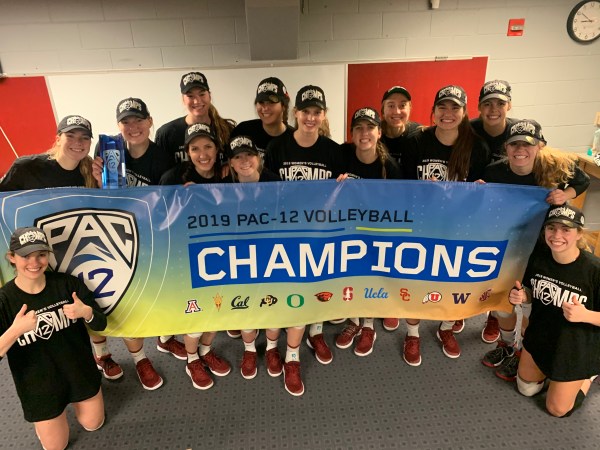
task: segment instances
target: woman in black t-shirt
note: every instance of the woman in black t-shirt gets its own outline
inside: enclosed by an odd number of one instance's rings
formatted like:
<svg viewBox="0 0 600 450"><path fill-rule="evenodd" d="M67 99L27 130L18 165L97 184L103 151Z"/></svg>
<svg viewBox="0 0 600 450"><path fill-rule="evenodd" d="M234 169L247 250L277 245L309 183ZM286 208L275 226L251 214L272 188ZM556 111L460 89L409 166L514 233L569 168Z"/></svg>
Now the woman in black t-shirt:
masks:
<svg viewBox="0 0 600 450"><path fill-rule="evenodd" d="M518 281L510 292L509 300L514 306L532 302L530 322L524 336L523 347L518 367L517 386L520 393L526 396L533 396L543 389L545 379L549 380L546 398L546 410L555 417L566 417L580 407L593 381L600 371L600 258L580 249L585 246L583 239L584 216L579 209L566 205L555 205L550 208L546 216L543 231L543 242L535 248L529 260L522 284Z"/></svg>
<svg viewBox="0 0 600 450"><path fill-rule="evenodd" d="M589 177L578 166L576 156L548 148L539 123L533 120L526 119L517 121L509 127L505 145L506 157L487 166L482 177L484 182L537 186L541 186L551 189L545 201L552 205L562 205L584 192L590 184ZM489 316L497 319L500 338L497 347L487 352L481 362L488 367L498 367L494 374L507 381L516 380L520 340L515 338L523 333L527 326L529 309L523 307L522 312L521 330L515 330L517 319L516 312L507 313L499 311L492 311Z"/></svg>
<svg viewBox="0 0 600 450"><path fill-rule="evenodd" d="M101 378L92 355L86 325L96 331L104 331L107 321L93 295L77 277L61 273L48 272L50 246L43 230L32 227L19 228L12 234L7 259L15 269L16 277L0 288L0 358L7 356L13 378L26 420L34 423L36 434L44 448L64 448L68 445L69 429L65 408L72 403L78 421L88 431L98 430L104 423L104 403L101 388Z"/></svg>
<svg viewBox="0 0 600 450"><path fill-rule="evenodd" d="M153 125L153 120L145 102L138 98L129 98L121 100L118 104L116 110L116 118L119 130L125 143L125 167L128 187L156 185L164 173L174 165L172 159L150 139L150 131ZM163 378L157 373L143 348L144 338L124 338L124 342L134 361L139 379L143 387L148 390L155 390L163 385ZM183 344L171 336L160 336L157 341L157 349L162 352L173 354L177 359L185 360L187 356ZM101 187L103 160L99 155L93 160L93 174ZM97 146L95 155L99 154L99 146Z"/></svg>
<svg viewBox="0 0 600 450"><path fill-rule="evenodd" d="M376 110L368 107L363 107L354 112L351 123L352 142L341 144L342 151L346 160L346 172L338 177L338 181L349 179L400 179L400 171L396 161L390 156L386 147L381 140L382 133L381 126L381 119ZM336 347L343 349L350 347L357 337L358 341L353 352L358 356L366 356L372 353L376 335L373 324L374 318L364 318L362 326L359 318L349 318L350 323L346 325L341 334L336 337Z"/></svg>
<svg viewBox="0 0 600 450"><path fill-rule="evenodd" d="M183 184L187 186L194 184L221 183L221 175L219 155L221 151L219 141L213 133L210 126L204 123L198 123L188 127L184 135L184 147L188 156L188 160L166 172L161 179L160 185L172 185ZM215 354L211 347L217 332L198 332L184 335L184 341L187 361L186 372L191 379L194 387L201 390L209 389L214 383L212 379L204 367L205 365L215 376L227 376L231 370L230 364Z"/></svg>
<svg viewBox="0 0 600 450"><path fill-rule="evenodd" d="M436 94L432 111L432 117L435 125L417 131L409 137L406 150L403 154L402 165L405 178L412 179L438 181L474 181L480 179L484 169L490 161L489 151L484 141L475 135L470 125L466 107L467 101L466 93L461 86L450 85L440 89ZM443 353L450 358L459 358L461 351L454 334L460 333L464 327L464 320L443 321L438 329L437 336L442 343ZM418 330L419 319L407 319L408 332L404 343L403 356L408 365L417 366L421 364L420 341Z"/></svg>
<svg viewBox="0 0 600 450"><path fill-rule="evenodd" d="M282 81L278 78L274 77L270 77L261 81L258 85L255 100L255 104L256 112L259 118L241 122L235 127L231 133L231 138L242 135L251 137L261 157L264 157L268 145L271 140L281 135L288 130L293 131L293 129L288 123L288 118L290 97L286 88Z"/></svg>

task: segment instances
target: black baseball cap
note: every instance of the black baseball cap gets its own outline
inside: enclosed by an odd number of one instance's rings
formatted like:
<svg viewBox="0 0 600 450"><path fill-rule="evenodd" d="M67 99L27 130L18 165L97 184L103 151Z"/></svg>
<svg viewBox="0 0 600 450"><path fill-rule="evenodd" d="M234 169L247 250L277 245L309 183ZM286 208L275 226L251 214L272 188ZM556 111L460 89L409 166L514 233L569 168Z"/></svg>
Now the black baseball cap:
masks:
<svg viewBox="0 0 600 450"><path fill-rule="evenodd" d="M261 81L257 87L257 91L255 101L255 103L268 101L274 103L282 102L285 98L289 99L288 91L283 83L279 78L273 77L269 77Z"/></svg>
<svg viewBox="0 0 600 450"><path fill-rule="evenodd" d="M181 79L180 84L181 93L185 94L193 88L197 87L203 90L210 91L209 86L206 77L202 73L198 72L190 72L183 75Z"/></svg>
<svg viewBox="0 0 600 450"><path fill-rule="evenodd" d="M436 94L434 102L434 105L437 105L442 102L448 100L452 101L460 106L464 107L467 102L467 97L466 93L462 87L457 85L449 85L440 89Z"/></svg>
<svg viewBox="0 0 600 450"><path fill-rule="evenodd" d="M553 205L548 211L545 218L544 225L551 223L560 223L571 228L581 228L584 226L585 220L583 213L580 209L570 205L564 204L566 205Z"/></svg>
<svg viewBox="0 0 600 450"><path fill-rule="evenodd" d="M41 229L36 227L22 227L15 230L15 231L11 236L9 250L18 255L24 257L36 251L52 251L47 239L45 232Z"/></svg>
<svg viewBox="0 0 600 450"><path fill-rule="evenodd" d="M117 122L119 122L125 118L131 116L133 116L144 119L148 118L150 115L146 104L142 100L138 98L134 98L130 97L120 101L116 109L116 114Z"/></svg>
<svg viewBox="0 0 600 450"><path fill-rule="evenodd" d="M411 100L411 96L409 92L405 87L401 86L394 86L390 88L384 93L381 101L382 103L388 98L392 95L397 93L400 94L404 95L409 101Z"/></svg>
<svg viewBox="0 0 600 450"><path fill-rule="evenodd" d="M186 129L184 145L187 147L190 142L195 138L199 136L205 136L210 138L213 142L217 143L216 137L208 124L202 123L198 123L190 126Z"/></svg>
<svg viewBox="0 0 600 450"><path fill-rule="evenodd" d="M540 141L545 144L547 143L543 136L541 126L537 121L529 119L524 119L515 123L509 128L509 132L506 144L517 141L524 141L532 145L537 145Z"/></svg>
<svg viewBox="0 0 600 450"><path fill-rule="evenodd" d="M90 137L93 137L92 130L92 126L90 122L86 119L81 116L77 115L68 115L61 120L58 125L57 130L57 134L66 132L74 130L80 130Z"/></svg>
<svg viewBox="0 0 600 450"><path fill-rule="evenodd" d="M315 106L321 109L326 110L326 104L325 93L320 87L312 85L308 85L301 88L297 93L295 103L295 107L297 110L301 110L311 106Z"/></svg>
<svg viewBox="0 0 600 450"><path fill-rule="evenodd" d="M479 104L487 100L493 98L497 98L509 102L511 101L511 88L510 84L506 81L502 80L493 80L485 83L482 87L480 91L479 98Z"/></svg>
<svg viewBox="0 0 600 450"><path fill-rule="evenodd" d="M251 153L257 155L259 154L258 150L251 137L246 135L241 135L234 138L230 141L228 149L228 157L231 158L240 153L246 152Z"/></svg>
<svg viewBox="0 0 600 450"><path fill-rule="evenodd" d="M379 113L374 109L369 107L365 107L359 109L354 112L351 123L351 129L356 125L356 123L362 120L367 121L372 124L377 126L381 126L381 119Z"/></svg>

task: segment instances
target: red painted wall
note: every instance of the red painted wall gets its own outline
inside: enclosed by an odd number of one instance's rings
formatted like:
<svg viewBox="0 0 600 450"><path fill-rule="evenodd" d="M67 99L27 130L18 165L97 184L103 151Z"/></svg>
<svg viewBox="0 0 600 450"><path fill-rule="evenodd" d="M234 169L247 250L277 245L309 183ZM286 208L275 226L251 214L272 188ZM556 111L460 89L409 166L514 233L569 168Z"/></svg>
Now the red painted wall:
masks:
<svg viewBox="0 0 600 450"><path fill-rule="evenodd" d="M436 92L441 88L450 84L461 85L467 93L468 103L467 107L470 119L478 116L477 108L479 92L485 80L488 57L476 57L471 59L461 60L405 62L348 64L347 124L350 124L352 115L356 109L367 106L381 110L381 100L384 92L391 87L397 85L404 86L410 92L412 99L412 105L411 120L426 125L430 125L430 116Z"/></svg>
<svg viewBox="0 0 600 450"><path fill-rule="evenodd" d="M46 83L45 77L17 77L0 79L0 177L6 172L16 157L43 152L50 148L54 140L57 122L55 118Z"/></svg>

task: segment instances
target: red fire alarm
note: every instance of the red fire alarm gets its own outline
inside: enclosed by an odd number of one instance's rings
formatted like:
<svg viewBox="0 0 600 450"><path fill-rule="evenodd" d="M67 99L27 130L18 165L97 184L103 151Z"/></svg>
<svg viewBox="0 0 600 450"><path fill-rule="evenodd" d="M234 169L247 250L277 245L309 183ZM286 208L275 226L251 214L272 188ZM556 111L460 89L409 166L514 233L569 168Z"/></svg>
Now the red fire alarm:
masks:
<svg viewBox="0 0 600 450"><path fill-rule="evenodd" d="M509 22L508 27L507 36L522 36L524 31L524 26L525 20L526 19L523 18L519 19L510 19Z"/></svg>

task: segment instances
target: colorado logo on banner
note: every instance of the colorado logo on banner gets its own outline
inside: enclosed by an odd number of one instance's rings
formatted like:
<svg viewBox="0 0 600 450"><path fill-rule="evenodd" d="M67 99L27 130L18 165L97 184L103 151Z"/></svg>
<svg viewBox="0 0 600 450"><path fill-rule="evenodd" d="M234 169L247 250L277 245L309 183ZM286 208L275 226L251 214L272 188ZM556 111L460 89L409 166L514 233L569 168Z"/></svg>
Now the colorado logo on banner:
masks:
<svg viewBox="0 0 600 450"><path fill-rule="evenodd" d="M346 317L413 317L436 320L465 318L490 310L511 310L507 295L516 280L521 278L547 209L545 189L526 186L393 180L352 180L342 181L285 182L142 187L108 191L70 188L0 193L0 251L7 250L10 235L17 227L35 224L46 231L54 251L51 268L80 277L93 292L110 320L105 333L116 336L150 336L230 329L287 327ZM13 270L3 260L2 275L4 282L13 277Z"/></svg>

